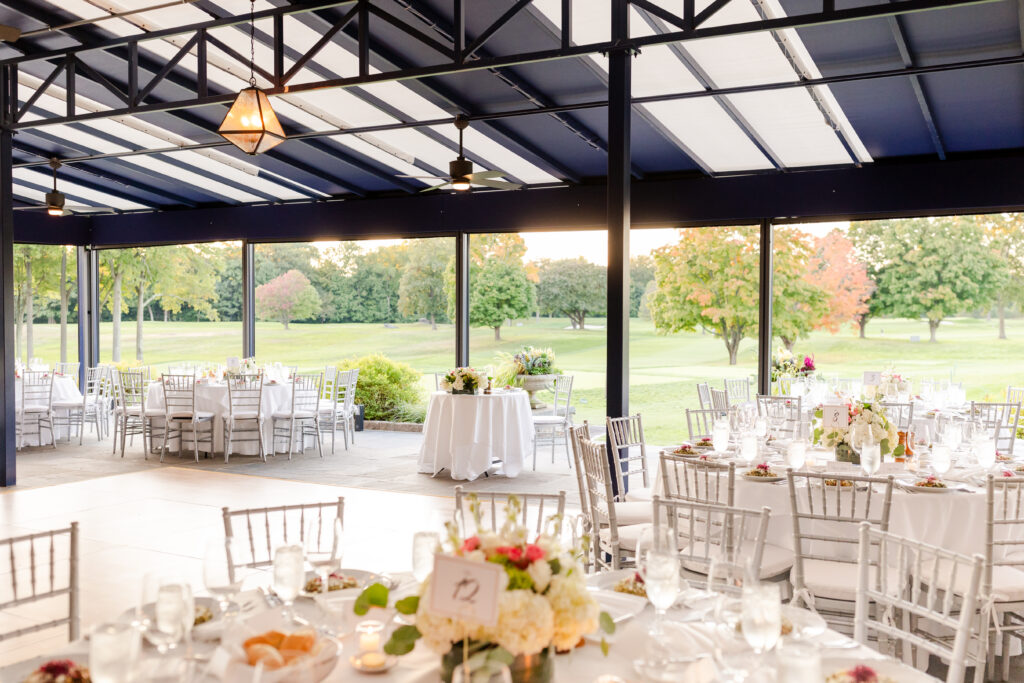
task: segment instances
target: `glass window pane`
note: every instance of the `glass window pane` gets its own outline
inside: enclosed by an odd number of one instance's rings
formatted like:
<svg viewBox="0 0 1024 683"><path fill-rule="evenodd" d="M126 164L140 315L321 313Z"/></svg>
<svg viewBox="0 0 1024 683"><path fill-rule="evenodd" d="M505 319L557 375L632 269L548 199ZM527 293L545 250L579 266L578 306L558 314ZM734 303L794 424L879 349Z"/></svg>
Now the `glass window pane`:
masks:
<svg viewBox="0 0 1024 683"><path fill-rule="evenodd" d="M15 357L23 364L51 368L58 362L78 362L77 252L75 247L31 244L15 244L14 251Z"/></svg>

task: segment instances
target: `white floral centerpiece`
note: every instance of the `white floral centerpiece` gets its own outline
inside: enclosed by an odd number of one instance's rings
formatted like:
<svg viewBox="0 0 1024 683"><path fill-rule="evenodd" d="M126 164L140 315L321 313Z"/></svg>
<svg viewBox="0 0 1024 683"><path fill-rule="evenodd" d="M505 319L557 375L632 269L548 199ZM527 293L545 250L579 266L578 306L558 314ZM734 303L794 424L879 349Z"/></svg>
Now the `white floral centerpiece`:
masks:
<svg viewBox="0 0 1024 683"><path fill-rule="evenodd" d="M486 377L480 372L471 367L459 367L448 372L443 378L440 383L440 387L444 390L454 394L473 394L486 383Z"/></svg>
<svg viewBox="0 0 1024 683"><path fill-rule="evenodd" d="M448 683L456 667L468 666L473 680L488 680L490 675L507 666L515 683L552 680L554 650L565 652L580 646L584 636L601 629L608 634L614 631L614 625L608 614L602 612L586 585L584 571L579 561L589 540L581 538L578 547L565 547L556 533L546 531L530 541L530 531L517 521L521 516L521 503L514 495L508 498L505 523L495 532L480 524L479 502L471 494L470 505L478 532L464 538L453 521L448 524L448 550L439 552L476 562L496 564L504 568L505 586L499 595L497 623L492 627L432 613L429 608L430 576L425 580L418 594L395 603L398 611L414 617L414 624L397 628L384 648L387 654L402 655L411 651L418 640L442 657L441 679ZM562 520L554 516L546 523L549 528L559 529ZM601 649L607 653L607 644L602 640ZM381 604L370 599L366 605Z"/></svg>
<svg viewBox="0 0 1024 683"><path fill-rule="evenodd" d="M242 374L256 374L260 373L262 369L254 356L249 358L246 358L241 361L239 367L239 372Z"/></svg>
<svg viewBox="0 0 1024 683"><path fill-rule="evenodd" d="M890 396L910 393L910 381L905 377L893 369L881 373L881 384L878 389L879 394L883 396Z"/></svg>
<svg viewBox="0 0 1024 683"><path fill-rule="evenodd" d="M849 461L859 465L859 459L852 451L850 442L851 432L854 428L870 428L871 439L880 444L880 451L883 458L890 453L897 457L903 455L903 445L899 444L896 426L888 419L885 407L875 402L863 401L856 401L846 404L847 422L845 427L831 427L826 429L823 425L823 406L819 405L814 412L815 424L813 435L813 443L836 449L837 460Z"/></svg>

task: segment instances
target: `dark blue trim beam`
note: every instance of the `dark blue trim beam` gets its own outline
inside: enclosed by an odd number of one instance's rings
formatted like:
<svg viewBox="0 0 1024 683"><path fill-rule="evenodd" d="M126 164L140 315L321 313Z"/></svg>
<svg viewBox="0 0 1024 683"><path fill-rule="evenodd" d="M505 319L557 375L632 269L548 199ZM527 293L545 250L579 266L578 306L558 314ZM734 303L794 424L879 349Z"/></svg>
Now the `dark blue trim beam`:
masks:
<svg viewBox="0 0 1024 683"><path fill-rule="evenodd" d="M12 486L16 484L15 345L14 331L15 325L14 282L13 274L14 264L13 248L15 239L12 185L12 163L13 133L5 121L4 126L0 131L0 321L3 343L0 349L0 429L0 486ZM4 68L0 86L5 91L14 71L12 68ZM2 109L12 110L9 101L5 96ZM8 112L4 112L3 119L9 119ZM12 107L16 108L16 97Z"/></svg>

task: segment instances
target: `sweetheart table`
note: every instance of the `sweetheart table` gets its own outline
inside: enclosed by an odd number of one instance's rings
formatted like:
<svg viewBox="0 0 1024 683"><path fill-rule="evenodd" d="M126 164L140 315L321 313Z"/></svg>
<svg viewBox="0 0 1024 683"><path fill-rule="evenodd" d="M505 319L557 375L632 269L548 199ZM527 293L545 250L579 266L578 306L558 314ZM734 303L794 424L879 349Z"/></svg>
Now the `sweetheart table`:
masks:
<svg viewBox="0 0 1024 683"><path fill-rule="evenodd" d="M532 453L533 427L532 416L527 392L519 390L500 390L491 394L459 395L436 391L430 397L424 424L424 437L418 460L418 472L436 475L447 468L452 479L472 481L487 472L495 461L500 462L502 474L513 478L520 473L528 456Z"/></svg>

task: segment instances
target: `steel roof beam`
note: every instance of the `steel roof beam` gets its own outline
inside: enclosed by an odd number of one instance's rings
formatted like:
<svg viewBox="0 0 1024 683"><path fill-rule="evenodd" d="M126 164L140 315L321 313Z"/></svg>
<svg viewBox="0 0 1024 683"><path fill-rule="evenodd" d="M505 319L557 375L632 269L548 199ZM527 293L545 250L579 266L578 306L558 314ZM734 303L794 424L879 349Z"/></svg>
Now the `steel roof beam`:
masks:
<svg viewBox="0 0 1024 683"><path fill-rule="evenodd" d="M923 89L923 85L919 76L911 75L909 80L937 155L940 160L945 160L946 154L944 146L927 97ZM905 67L912 67L914 62L900 18L896 16L889 16L888 20L901 60Z"/></svg>

